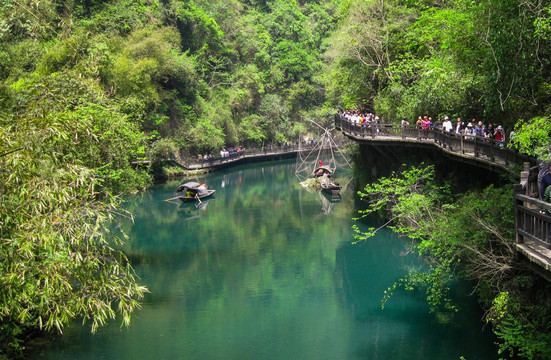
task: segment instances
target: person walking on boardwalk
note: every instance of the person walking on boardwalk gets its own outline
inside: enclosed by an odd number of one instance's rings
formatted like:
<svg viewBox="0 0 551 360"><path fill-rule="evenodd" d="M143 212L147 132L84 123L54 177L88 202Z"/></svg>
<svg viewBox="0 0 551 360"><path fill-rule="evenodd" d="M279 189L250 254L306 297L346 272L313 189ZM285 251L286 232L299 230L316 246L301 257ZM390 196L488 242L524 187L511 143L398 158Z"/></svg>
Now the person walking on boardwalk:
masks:
<svg viewBox="0 0 551 360"><path fill-rule="evenodd" d="M465 135L470 135L465 137L466 140L472 140L474 139L473 134L474 136L474 131L473 124L470 122L469 122L466 127L465 130Z"/></svg>
<svg viewBox="0 0 551 360"><path fill-rule="evenodd" d="M503 127L500 125L496 128L495 133L495 139L498 143L496 144L500 147L502 147L504 146L505 138L505 133Z"/></svg>
<svg viewBox="0 0 551 360"><path fill-rule="evenodd" d="M485 139L486 138L490 140L494 140L495 138L495 131L493 123L489 123L486 129L485 135Z"/></svg>
<svg viewBox="0 0 551 360"><path fill-rule="evenodd" d="M427 116L424 116L424 117L422 120L423 138L426 139L427 139L428 135L428 131L430 126L430 124L429 120Z"/></svg>
<svg viewBox="0 0 551 360"><path fill-rule="evenodd" d="M452 123L449 118L448 116L445 116L443 125L443 130L446 132L452 132L453 127Z"/></svg>
<svg viewBox="0 0 551 360"><path fill-rule="evenodd" d="M456 128L455 130L456 134L461 134L461 132L463 129L464 125L461 119L461 117L458 117L457 120Z"/></svg>
<svg viewBox="0 0 551 360"><path fill-rule="evenodd" d="M438 116L436 122L434 124L434 128L438 130L441 130L442 128L442 122L440 116Z"/></svg>
<svg viewBox="0 0 551 360"><path fill-rule="evenodd" d="M483 138L484 136L485 128L482 121L479 121L477 125L475 127L474 132L475 136Z"/></svg>

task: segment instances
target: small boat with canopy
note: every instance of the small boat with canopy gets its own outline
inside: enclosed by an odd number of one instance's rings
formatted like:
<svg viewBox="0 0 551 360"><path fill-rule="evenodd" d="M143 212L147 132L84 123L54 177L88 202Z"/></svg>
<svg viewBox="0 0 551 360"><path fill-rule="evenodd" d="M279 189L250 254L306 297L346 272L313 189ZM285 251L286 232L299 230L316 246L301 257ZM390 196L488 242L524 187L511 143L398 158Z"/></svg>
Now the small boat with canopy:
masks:
<svg viewBox="0 0 551 360"><path fill-rule="evenodd" d="M183 195L178 197L181 201L186 202L198 201L201 202L201 200L210 196L214 194L216 190L207 189L206 184L204 183L200 184L196 182L187 182L178 186L176 192L183 192Z"/></svg>

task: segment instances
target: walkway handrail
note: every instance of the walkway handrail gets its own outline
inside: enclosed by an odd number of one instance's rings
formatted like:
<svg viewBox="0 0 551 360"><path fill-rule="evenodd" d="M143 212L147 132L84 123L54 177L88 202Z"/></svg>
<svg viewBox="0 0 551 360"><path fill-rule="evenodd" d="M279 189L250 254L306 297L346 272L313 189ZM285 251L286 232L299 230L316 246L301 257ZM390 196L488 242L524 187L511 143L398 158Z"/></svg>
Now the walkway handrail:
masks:
<svg viewBox="0 0 551 360"><path fill-rule="evenodd" d="M405 126L398 124L381 124L369 123L365 124L353 123L338 113L335 117L335 127L340 130L348 136L360 141L369 140L386 139L400 141L409 141L430 142L450 152L458 154L470 156L502 166L513 164L521 165L525 162L534 162L534 159L518 152L516 149L508 147L508 141L504 142L494 140L473 135L457 134L454 132L448 132L432 127L424 129L414 125Z"/></svg>
<svg viewBox="0 0 551 360"><path fill-rule="evenodd" d="M291 144L286 144L271 146L267 146L260 148L245 148L239 151L235 151L227 154L227 156L221 157L220 154L214 155L205 159L202 157L201 159L188 156L184 153L174 153L172 157L163 160L164 162L181 168L185 170L199 170L203 169L216 168L229 163L232 163L244 158L264 158L268 157L272 158L280 155L287 156L295 155L300 151L315 149L319 145L311 141L309 142L303 142L299 148L299 143ZM137 166L142 165L148 165L152 162L146 158L142 158L131 161L131 165Z"/></svg>
<svg viewBox="0 0 551 360"><path fill-rule="evenodd" d="M551 204L520 193L515 193L515 217L516 239L516 243L521 244L528 240L546 248L551 250L551 216L548 215L551 210ZM543 213L546 209L547 213ZM517 187L516 191L520 190Z"/></svg>
<svg viewBox="0 0 551 360"><path fill-rule="evenodd" d="M206 159L202 159L186 157L184 153L179 155L181 162L187 164L189 168L206 168L234 161L246 157L259 157L282 154L295 153L299 150L299 144L295 143L296 144L285 144L269 146L265 146L260 148L243 148L241 151L229 153L227 157L222 157L218 154L214 155L210 158ZM312 149L317 145L313 143L304 143L300 145L300 150Z"/></svg>
<svg viewBox="0 0 551 360"><path fill-rule="evenodd" d="M551 218L549 215L551 211L551 204L538 199L539 193L537 182L539 167L537 166L530 167L530 163L525 163L524 169L521 173L520 184L514 185L514 206L515 228L515 239L517 244L524 244L525 240L529 240L537 247L543 247L547 249L551 249Z"/></svg>

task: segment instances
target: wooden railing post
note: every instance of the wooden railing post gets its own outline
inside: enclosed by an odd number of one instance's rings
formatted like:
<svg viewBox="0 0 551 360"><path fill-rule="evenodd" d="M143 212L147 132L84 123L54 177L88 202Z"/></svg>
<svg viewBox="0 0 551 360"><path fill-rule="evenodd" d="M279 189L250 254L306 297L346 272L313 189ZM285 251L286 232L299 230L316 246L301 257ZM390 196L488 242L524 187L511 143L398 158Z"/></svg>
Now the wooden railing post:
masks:
<svg viewBox="0 0 551 360"><path fill-rule="evenodd" d="M519 206L522 206L522 201L517 198L516 194L520 194L524 191L522 183L513 185L514 195L514 217L515 237L515 241L518 245L524 242L522 235L518 231L523 225L521 220L522 220L519 209Z"/></svg>

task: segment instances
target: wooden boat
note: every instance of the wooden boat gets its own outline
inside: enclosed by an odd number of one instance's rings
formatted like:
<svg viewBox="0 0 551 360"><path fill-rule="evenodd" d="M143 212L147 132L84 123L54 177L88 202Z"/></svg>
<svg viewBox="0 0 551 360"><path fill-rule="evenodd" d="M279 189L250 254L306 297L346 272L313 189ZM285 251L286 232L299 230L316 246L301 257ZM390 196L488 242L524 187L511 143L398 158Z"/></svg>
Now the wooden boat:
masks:
<svg viewBox="0 0 551 360"><path fill-rule="evenodd" d="M321 187L323 191L327 193L332 195L336 195L340 193L341 187L336 183L330 182L326 184L322 183L321 182Z"/></svg>
<svg viewBox="0 0 551 360"><path fill-rule="evenodd" d="M181 201L186 202L198 201L201 202L201 200L210 196L214 194L216 190L211 190L206 188L206 184L200 184L196 182L189 182L179 185L176 191L179 192L184 192L184 195L178 197Z"/></svg>
<svg viewBox="0 0 551 360"><path fill-rule="evenodd" d="M313 174L316 177L320 177L324 175L326 175L330 178L333 174L333 170L326 166L321 166L317 168L316 168Z"/></svg>
<svg viewBox="0 0 551 360"><path fill-rule="evenodd" d="M320 182L321 189L325 192L332 195L337 195L339 194L341 189L340 185L329 180L328 176L324 175Z"/></svg>

